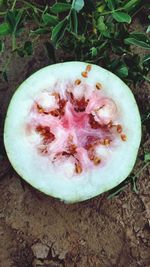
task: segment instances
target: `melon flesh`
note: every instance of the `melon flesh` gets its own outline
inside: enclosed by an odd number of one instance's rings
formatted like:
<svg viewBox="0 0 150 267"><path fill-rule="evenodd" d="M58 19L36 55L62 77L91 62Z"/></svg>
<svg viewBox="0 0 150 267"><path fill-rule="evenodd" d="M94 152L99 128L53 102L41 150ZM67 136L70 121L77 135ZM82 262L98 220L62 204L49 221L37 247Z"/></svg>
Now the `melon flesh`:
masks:
<svg viewBox="0 0 150 267"><path fill-rule="evenodd" d="M5 122L4 133L4 141L7 154L10 161L14 168L20 176L37 189L47 194L70 203L82 201L98 195L116 186L124 180L129 174L134 166L141 138L141 122L139 112L134 98L130 90L125 83L112 73L98 66L91 64L88 69L89 64L81 62L67 62L49 66L42 69L35 73L22 83L13 96L9 106ZM86 78L83 72L86 72Z"/></svg>

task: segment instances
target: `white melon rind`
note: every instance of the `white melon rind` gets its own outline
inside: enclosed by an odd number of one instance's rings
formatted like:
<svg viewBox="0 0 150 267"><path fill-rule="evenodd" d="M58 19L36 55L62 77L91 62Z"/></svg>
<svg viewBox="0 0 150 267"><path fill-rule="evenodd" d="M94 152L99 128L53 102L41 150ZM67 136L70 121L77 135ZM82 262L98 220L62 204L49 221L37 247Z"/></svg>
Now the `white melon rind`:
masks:
<svg viewBox="0 0 150 267"><path fill-rule="evenodd" d="M109 97L113 99L119 108L119 112L121 115L121 122L124 128L124 131L127 136L127 141L125 142L119 141L119 145L113 151L112 158L105 166L93 169L93 170L71 178L69 179L63 175L63 170L61 169L56 172L51 163L49 163L48 159L37 154L35 148L29 143L24 130L24 124L28 113L33 103L33 101L43 89L53 89L53 86L58 82L74 81L79 78L85 82L85 78L81 77L81 72L85 70L87 63L81 62L67 62L53 65L43 68L32 75L19 86L10 102L5 122L4 131L4 143L9 160L14 168L21 177L34 187L48 195L58 198L66 202L71 203L82 201L96 196L116 186L124 180L130 173L135 163L141 139L141 121L137 105L133 95L131 91L126 84L115 75L108 71L96 65L92 65L92 68L86 81L89 85L94 87L97 82L101 83L103 88L102 89L106 97ZM63 95L63 88L61 88L62 92Z"/></svg>

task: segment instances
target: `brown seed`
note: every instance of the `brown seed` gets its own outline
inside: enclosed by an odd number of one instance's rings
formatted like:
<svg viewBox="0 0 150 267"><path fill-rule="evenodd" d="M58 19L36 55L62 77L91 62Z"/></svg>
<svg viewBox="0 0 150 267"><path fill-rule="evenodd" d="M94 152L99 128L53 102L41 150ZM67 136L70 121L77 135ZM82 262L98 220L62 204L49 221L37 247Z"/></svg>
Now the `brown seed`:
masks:
<svg viewBox="0 0 150 267"><path fill-rule="evenodd" d="M87 64L86 71L87 72L91 71L92 66L89 64L88 66Z"/></svg>
<svg viewBox="0 0 150 267"><path fill-rule="evenodd" d="M89 155L89 158L92 162L94 159L94 155Z"/></svg>
<svg viewBox="0 0 150 267"><path fill-rule="evenodd" d="M74 154L76 151L77 146L75 144L71 144L69 147L69 150L71 154Z"/></svg>
<svg viewBox="0 0 150 267"><path fill-rule="evenodd" d="M76 85L79 85L81 82L81 80L77 79L75 82Z"/></svg>
<svg viewBox="0 0 150 267"><path fill-rule="evenodd" d="M55 96L56 99L58 100L60 97L59 93L55 92L53 92L52 95Z"/></svg>
<svg viewBox="0 0 150 267"><path fill-rule="evenodd" d="M73 140L73 136L70 134L68 137L68 142L72 142Z"/></svg>
<svg viewBox="0 0 150 267"><path fill-rule="evenodd" d="M41 125L38 125L36 128L37 133L38 132L41 132L43 128Z"/></svg>
<svg viewBox="0 0 150 267"><path fill-rule="evenodd" d="M102 89L102 86L99 82L98 84L97 82L96 87L98 90Z"/></svg>
<svg viewBox="0 0 150 267"><path fill-rule="evenodd" d="M110 140L106 138L105 140L104 138L104 145L109 145L110 144Z"/></svg>
<svg viewBox="0 0 150 267"><path fill-rule="evenodd" d="M44 113L44 109L41 107L37 105L38 112L40 113Z"/></svg>
<svg viewBox="0 0 150 267"><path fill-rule="evenodd" d="M80 174L82 172L82 168L80 164L78 162L76 165L75 171L76 169L76 173Z"/></svg>
<svg viewBox="0 0 150 267"><path fill-rule="evenodd" d="M100 142L101 145L105 145L105 143L104 139L101 139Z"/></svg>
<svg viewBox="0 0 150 267"><path fill-rule="evenodd" d="M94 160L94 147L93 146L89 149L88 153L88 156L90 160Z"/></svg>
<svg viewBox="0 0 150 267"><path fill-rule="evenodd" d="M45 145L40 145L38 148L39 152L44 153L42 154L47 154L48 153L47 148L47 146Z"/></svg>
<svg viewBox="0 0 150 267"><path fill-rule="evenodd" d="M122 132L122 127L119 123L117 126L117 132L120 133Z"/></svg>
<svg viewBox="0 0 150 267"><path fill-rule="evenodd" d="M96 165L100 164L101 160L100 158L96 157L94 157L94 158L93 162L94 160L94 165Z"/></svg>
<svg viewBox="0 0 150 267"><path fill-rule="evenodd" d="M112 121L110 121L107 125L108 128L112 128L113 124L112 126Z"/></svg>
<svg viewBox="0 0 150 267"><path fill-rule="evenodd" d="M41 131L41 135L42 133L43 135L46 134L46 130L44 129L42 129Z"/></svg>
<svg viewBox="0 0 150 267"><path fill-rule="evenodd" d="M60 115L60 114L59 110L54 110L50 112L51 115L56 117Z"/></svg>
<svg viewBox="0 0 150 267"><path fill-rule="evenodd" d="M121 134L121 137L122 141L126 141L127 140L127 136L125 134Z"/></svg>
<svg viewBox="0 0 150 267"><path fill-rule="evenodd" d="M89 77L88 76L88 73L85 71L80 74L85 78Z"/></svg>

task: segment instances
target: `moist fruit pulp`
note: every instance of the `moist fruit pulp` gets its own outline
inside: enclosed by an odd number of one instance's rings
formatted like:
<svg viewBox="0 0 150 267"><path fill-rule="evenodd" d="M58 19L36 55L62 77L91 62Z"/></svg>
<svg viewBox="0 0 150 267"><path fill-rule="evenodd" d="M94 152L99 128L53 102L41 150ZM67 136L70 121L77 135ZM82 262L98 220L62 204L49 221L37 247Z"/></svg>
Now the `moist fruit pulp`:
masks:
<svg viewBox="0 0 150 267"><path fill-rule="evenodd" d="M55 165L62 163L69 159L73 169L72 176L76 174L76 175L89 170L98 166L102 166L107 163L106 158L102 155L97 154L96 147L106 151L106 153L112 149L112 145L117 138L121 138L120 133L122 133L122 126L115 121L118 116L117 106L111 98L106 97L101 93L102 85L97 82L94 88L87 85L86 81L82 81L78 79L72 82L60 85L65 87L63 96L55 89L52 91L44 90L35 99L28 115L26 127L29 139L33 134L37 134L39 137L39 141L36 147L38 153L42 156L48 157L51 162ZM87 68L89 72L91 68L89 64ZM82 74L84 78L87 78L88 72L86 76ZM89 90L88 98L86 94ZM125 141L125 133L123 141Z"/></svg>
<svg viewBox="0 0 150 267"><path fill-rule="evenodd" d="M129 174L134 166L141 138L141 123L138 109L133 95L131 91L118 77L106 70L96 65L90 65L83 62L67 62L49 66L40 70L23 82L13 96L7 112L4 131L4 141L7 154L14 168L20 176L37 189L47 194L61 199L67 202L78 202L93 197L114 187L124 180Z"/></svg>

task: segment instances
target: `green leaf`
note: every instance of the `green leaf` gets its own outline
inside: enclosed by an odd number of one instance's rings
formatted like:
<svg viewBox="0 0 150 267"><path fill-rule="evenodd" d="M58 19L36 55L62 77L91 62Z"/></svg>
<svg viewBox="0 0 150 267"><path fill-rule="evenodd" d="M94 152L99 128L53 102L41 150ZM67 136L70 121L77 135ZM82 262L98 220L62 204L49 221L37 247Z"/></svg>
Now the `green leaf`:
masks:
<svg viewBox="0 0 150 267"><path fill-rule="evenodd" d="M14 13L12 11L8 11L6 15L6 21L9 25L11 29L11 32L13 32L16 24L16 19Z"/></svg>
<svg viewBox="0 0 150 267"><path fill-rule="evenodd" d="M143 63L148 62L146 61L150 61L150 53L149 55L145 55L143 58Z"/></svg>
<svg viewBox="0 0 150 267"><path fill-rule="evenodd" d="M97 10L100 14L101 13L104 11L105 7L105 5L103 4L99 6L98 6Z"/></svg>
<svg viewBox="0 0 150 267"><path fill-rule="evenodd" d="M4 50L4 43L1 39L0 41L0 52L1 54Z"/></svg>
<svg viewBox="0 0 150 267"><path fill-rule="evenodd" d="M30 41L26 41L24 45L24 51L25 51L27 55L32 55L33 51L32 42Z"/></svg>
<svg viewBox="0 0 150 267"><path fill-rule="evenodd" d="M100 16L97 21L97 25L96 26L99 31L102 32L107 30L107 27L104 22L104 16Z"/></svg>
<svg viewBox="0 0 150 267"><path fill-rule="evenodd" d="M131 1L127 1L127 2L123 7L125 10L130 11L130 9L134 8L136 5L136 4L140 2L142 0L129 0Z"/></svg>
<svg viewBox="0 0 150 267"><path fill-rule="evenodd" d="M73 9L71 12L70 20L69 20L71 31L75 33L76 35L78 31L78 23L77 12Z"/></svg>
<svg viewBox="0 0 150 267"><path fill-rule="evenodd" d="M11 32L12 33L14 33L15 34L17 30L17 28L19 28L21 23L22 17L24 11L22 9L17 12L15 10L14 12L12 11L8 11L6 15L6 21L9 25Z"/></svg>
<svg viewBox="0 0 150 267"><path fill-rule="evenodd" d="M67 11L71 9L71 5L68 3L58 3L54 4L51 8L51 11L56 14L61 13Z"/></svg>
<svg viewBox="0 0 150 267"><path fill-rule="evenodd" d="M103 31L101 32L104 37L108 38L112 38L111 35L111 34L108 29L105 31Z"/></svg>
<svg viewBox="0 0 150 267"><path fill-rule="evenodd" d="M36 35L41 34L45 34L50 32L50 30L43 28L39 28L33 31L31 31L31 34L38 34Z"/></svg>
<svg viewBox="0 0 150 267"><path fill-rule="evenodd" d="M84 6L84 0L74 0L72 4L72 9L76 10L78 13Z"/></svg>
<svg viewBox="0 0 150 267"><path fill-rule="evenodd" d="M132 38L137 39L135 40L140 42L138 46L142 47L146 49L149 49L150 45L150 40L146 34L141 32L134 32L130 33L130 34L128 38Z"/></svg>
<svg viewBox="0 0 150 267"><path fill-rule="evenodd" d="M150 42L150 38L149 40L148 35L142 32L138 32L134 31L136 32L131 32L129 36L130 37L134 38L140 41L146 42L146 43Z"/></svg>
<svg viewBox="0 0 150 267"><path fill-rule="evenodd" d="M107 6L108 6L110 10L114 10L116 5L115 4L116 1L114 0L108 0L107 2Z"/></svg>
<svg viewBox="0 0 150 267"><path fill-rule="evenodd" d="M55 45L57 45L58 41L62 38L65 32L68 21L66 17L65 19L59 22L53 29L51 38Z"/></svg>
<svg viewBox="0 0 150 267"><path fill-rule="evenodd" d="M130 23L131 22L131 18L127 13L118 11L117 12L113 12L112 15L114 19L118 22L125 23Z"/></svg>
<svg viewBox="0 0 150 267"><path fill-rule="evenodd" d="M116 70L116 74L121 78L127 77L128 75L128 68L124 65L121 66L121 67Z"/></svg>
<svg viewBox="0 0 150 267"><path fill-rule="evenodd" d="M14 32L18 31L17 30L18 27L19 29L24 18L23 16L24 10L22 9L21 8L17 14L15 14L16 19L15 30Z"/></svg>
<svg viewBox="0 0 150 267"><path fill-rule="evenodd" d="M116 73L120 78L123 78L128 76L128 68L124 62L120 62L122 61L118 58L116 59L115 59L111 61L110 62L108 65L108 67L111 71Z"/></svg>
<svg viewBox="0 0 150 267"><path fill-rule="evenodd" d="M46 13L42 15L42 19L45 25L48 25L53 26L57 25L58 21L58 17L57 16L51 15L47 13Z"/></svg>
<svg viewBox="0 0 150 267"><path fill-rule="evenodd" d="M44 43L47 54L50 62L55 63L56 63L55 50L55 49L51 42L46 42Z"/></svg>
<svg viewBox="0 0 150 267"><path fill-rule="evenodd" d="M9 24L6 22L5 22L1 24L0 27L0 36L4 36L9 34L11 31Z"/></svg>
<svg viewBox="0 0 150 267"><path fill-rule="evenodd" d="M3 71L2 75L4 80L7 82L8 82L8 78L6 70L4 71Z"/></svg>
<svg viewBox="0 0 150 267"><path fill-rule="evenodd" d="M93 47L90 49L92 57L96 57L98 53L98 51L96 47Z"/></svg>
<svg viewBox="0 0 150 267"><path fill-rule="evenodd" d="M141 47L145 49L150 50L150 44L143 41L138 40L134 38L129 38L131 37L124 39L124 43L126 44L135 45Z"/></svg>
<svg viewBox="0 0 150 267"><path fill-rule="evenodd" d="M146 33L150 33L150 25L149 25L146 31Z"/></svg>
<svg viewBox="0 0 150 267"><path fill-rule="evenodd" d="M120 60L119 59L115 59L111 61L110 60L109 68L113 71L119 66ZM121 64L122 64L122 63L121 62Z"/></svg>
<svg viewBox="0 0 150 267"><path fill-rule="evenodd" d="M144 159L145 163L146 162L150 161L150 152L145 152Z"/></svg>

